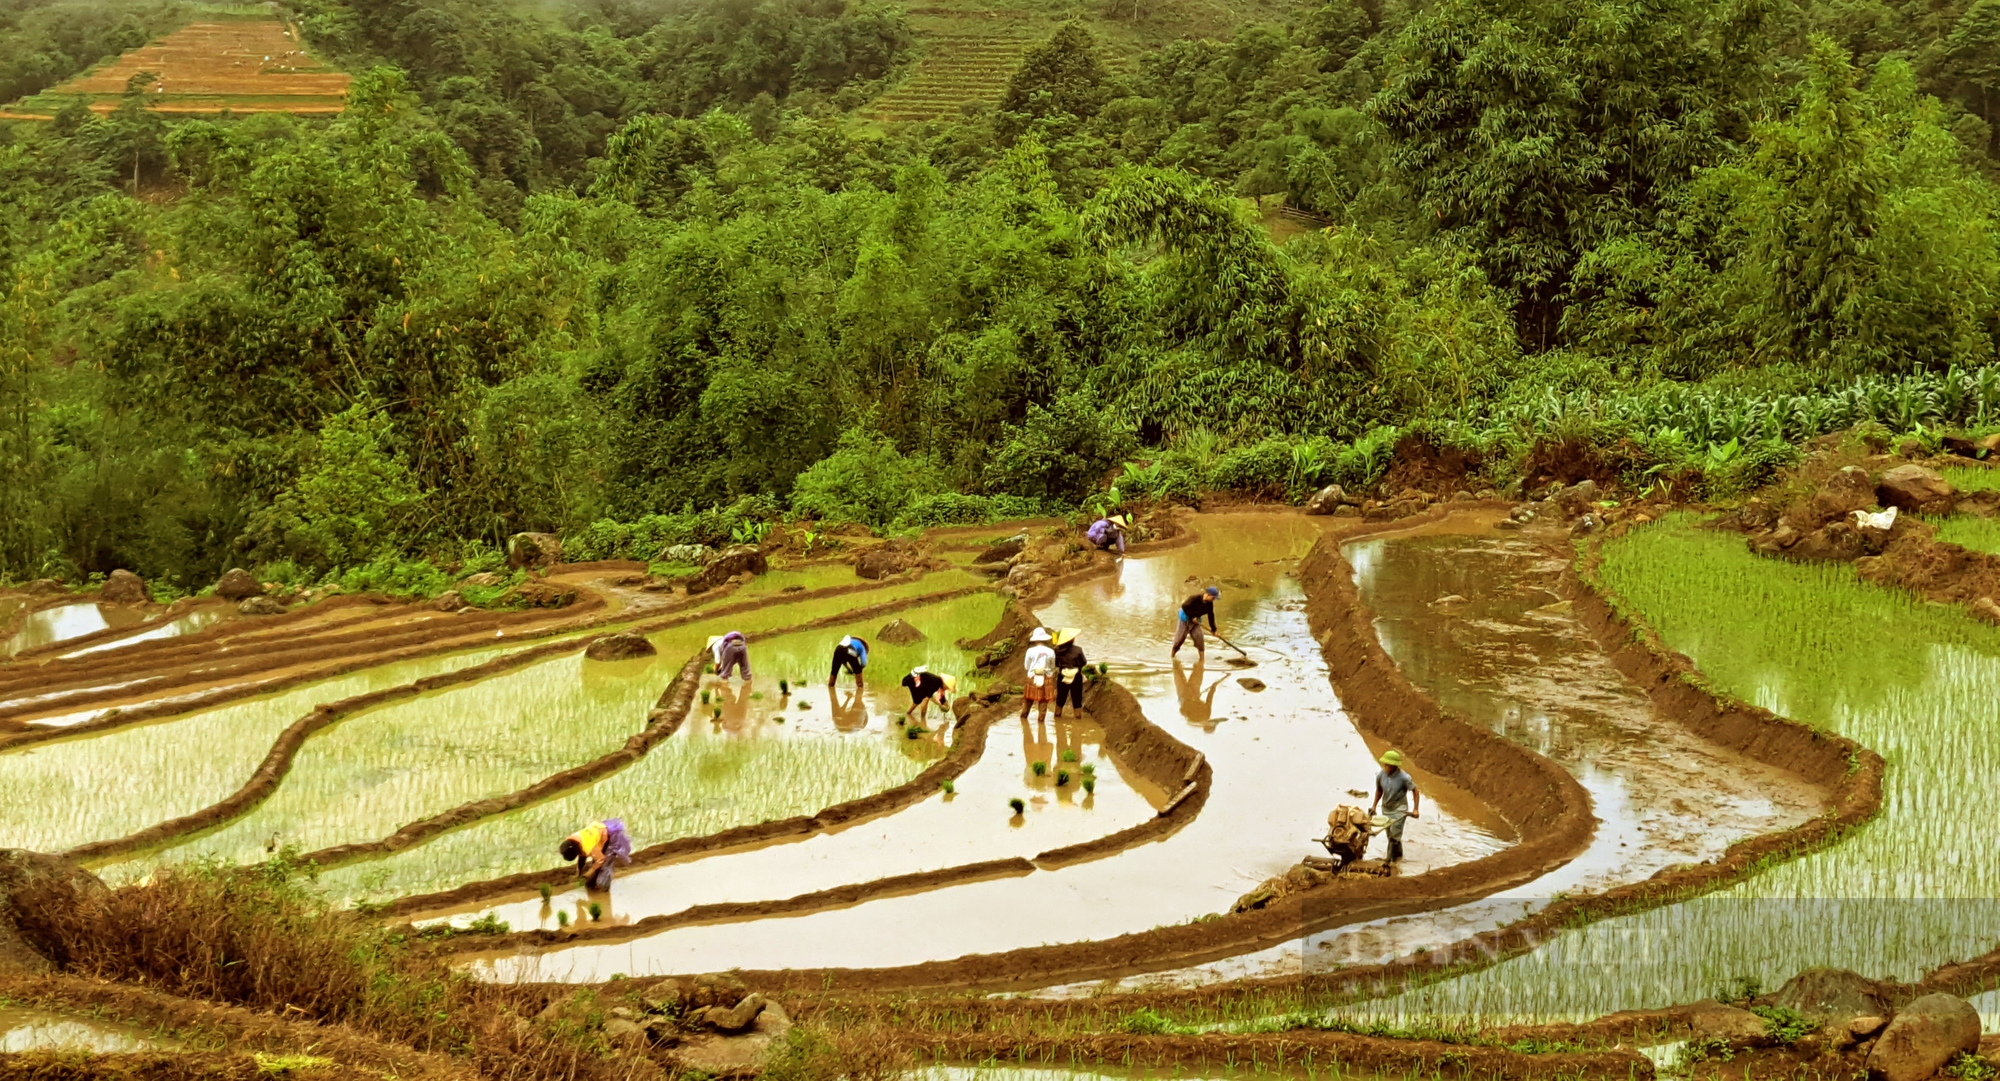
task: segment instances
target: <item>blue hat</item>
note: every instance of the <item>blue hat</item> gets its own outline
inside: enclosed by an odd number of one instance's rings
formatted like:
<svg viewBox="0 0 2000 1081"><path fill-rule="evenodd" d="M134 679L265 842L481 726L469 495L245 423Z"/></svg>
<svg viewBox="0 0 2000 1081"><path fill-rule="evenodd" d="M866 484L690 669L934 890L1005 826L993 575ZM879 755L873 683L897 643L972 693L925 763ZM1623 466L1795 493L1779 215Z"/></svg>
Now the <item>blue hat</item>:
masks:
<svg viewBox="0 0 2000 1081"><path fill-rule="evenodd" d="M1205 592L1211 596L1219 596L1219 588L1212 585L1205 588Z"/></svg>

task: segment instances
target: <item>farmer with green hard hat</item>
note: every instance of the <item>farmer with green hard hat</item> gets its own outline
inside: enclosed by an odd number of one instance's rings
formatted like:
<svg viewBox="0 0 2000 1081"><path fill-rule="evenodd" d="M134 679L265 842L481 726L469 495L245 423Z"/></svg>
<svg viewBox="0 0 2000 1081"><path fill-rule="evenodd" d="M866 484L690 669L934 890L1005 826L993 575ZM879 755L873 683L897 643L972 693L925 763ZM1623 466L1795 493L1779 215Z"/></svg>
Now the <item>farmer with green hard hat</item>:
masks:
<svg viewBox="0 0 2000 1081"><path fill-rule="evenodd" d="M1376 777L1375 794L1369 810L1370 817L1374 817L1378 803L1389 821L1387 829L1388 845L1387 861L1394 863L1403 860L1402 839L1407 818L1419 818L1420 795L1413 779L1402 767L1403 757L1399 751L1392 749L1383 754L1379 760L1383 767Z"/></svg>

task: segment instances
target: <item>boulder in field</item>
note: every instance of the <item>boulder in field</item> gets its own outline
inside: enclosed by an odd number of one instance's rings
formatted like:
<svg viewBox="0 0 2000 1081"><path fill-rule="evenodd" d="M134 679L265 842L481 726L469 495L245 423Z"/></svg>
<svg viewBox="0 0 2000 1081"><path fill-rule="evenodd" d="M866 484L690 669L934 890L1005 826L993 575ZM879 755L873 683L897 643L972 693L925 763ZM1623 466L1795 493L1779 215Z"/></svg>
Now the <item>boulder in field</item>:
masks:
<svg viewBox="0 0 2000 1081"><path fill-rule="evenodd" d="M1801 560L1852 561L1868 553L1868 546L1865 538L1857 526L1850 521L1835 521L1800 538L1784 552L1788 557Z"/></svg>
<svg viewBox="0 0 2000 1081"><path fill-rule="evenodd" d="M1344 490L1338 483L1322 488L1309 499L1305 507L1305 512L1310 515L1333 515L1338 507L1349 501Z"/></svg>
<svg viewBox="0 0 2000 1081"><path fill-rule="evenodd" d="M237 607L239 614L247 616L261 616L284 615L287 609L285 605L277 599L262 594L242 600Z"/></svg>
<svg viewBox="0 0 2000 1081"><path fill-rule="evenodd" d="M920 552L913 546L891 542L871 548L859 554L854 562L857 577L870 580L877 580L901 573L910 567L920 564L922 559Z"/></svg>
<svg viewBox="0 0 2000 1081"><path fill-rule="evenodd" d="M551 566L560 563L562 559L562 544L560 538L551 533L524 532L510 536L507 543L508 565L512 568L535 568Z"/></svg>
<svg viewBox="0 0 2000 1081"><path fill-rule="evenodd" d="M1721 1004L1710 999L1692 1005L1685 1016L1687 1024L1696 1033L1705 1037L1723 1040L1739 1045L1749 1045L1766 1039L1767 1029L1763 1018L1747 1010Z"/></svg>
<svg viewBox="0 0 2000 1081"><path fill-rule="evenodd" d="M640 634L627 632L609 635L596 639L587 647L585 654L587 658L595 660L623 660L656 655L657 650L647 638Z"/></svg>
<svg viewBox="0 0 2000 1081"><path fill-rule="evenodd" d="M576 600L576 590L541 580L529 579L504 594L502 600L516 602L527 607L540 608L565 608Z"/></svg>
<svg viewBox="0 0 2000 1081"><path fill-rule="evenodd" d="M1016 536L999 541L991 545L972 561L976 564L985 564L1004 563L1022 552L1027 543L1027 535L1018 533Z"/></svg>
<svg viewBox="0 0 2000 1081"><path fill-rule="evenodd" d="M1938 473L1920 465L1906 464L1891 469L1884 473L1876 485L1875 494L1884 506L1893 506L1907 512L1946 510L1955 493L1951 485Z"/></svg>
<svg viewBox="0 0 2000 1081"><path fill-rule="evenodd" d="M101 590L98 598L101 603L122 604L140 604L149 602L151 598L141 578L128 570L120 569L112 571Z"/></svg>
<svg viewBox="0 0 2000 1081"><path fill-rule="evenodd" d="M1771 998L1772 1005L1793 1009L1803 1016L1821 1022L1873 1015L1886 1016L1889 1010L1877 983L1849 970L1829 967L1815 967L1803 970L1787 981Z"/></svg>
<svg viewBox="0 0 2000 1081"><path fill-rule="evenodd" d="M239 601L262 594L262 585L256 577L242 568L231 568L222 575L216 586L216 594L226 600Z"/></svg>
<svg viewBox="0 0 2000 1081"><path fill-rule="evenodd" d="M1972 1052L1979 1046L1981 1023L1977 1011L1963 999L1947 994L1932 994L1918 998L1902 1008L1889 1023L1871 1049L1866 1062L1868 1073L1876 1081L1919 1081L1932 1076L1961 1052Z"/></svg>
<svg viewBox="0 0 2000 1081"><path fill-rule="evenodd" d="M926 636L918 629L903 619L898 618L883 626L877 633L877 638L886 643L894 645L906 645L925 640Z"/></svg>
<svg viewBox="0 0 2000 1081"><path fill-rule="evenodd" d="M462 594L455 590L443 592L431 601L429 607L442 612L455 612L466 606Z"/></svg>
<svg viewBox="0 0 2000 1081"><path fill-rule="evenodd" d="M741 574L764 574L768 569L768 559L757 547L749 545L736 545L717 553L710 558L703 570L688 579L687 590L690 595L709 591L728 583Z"/></svg>

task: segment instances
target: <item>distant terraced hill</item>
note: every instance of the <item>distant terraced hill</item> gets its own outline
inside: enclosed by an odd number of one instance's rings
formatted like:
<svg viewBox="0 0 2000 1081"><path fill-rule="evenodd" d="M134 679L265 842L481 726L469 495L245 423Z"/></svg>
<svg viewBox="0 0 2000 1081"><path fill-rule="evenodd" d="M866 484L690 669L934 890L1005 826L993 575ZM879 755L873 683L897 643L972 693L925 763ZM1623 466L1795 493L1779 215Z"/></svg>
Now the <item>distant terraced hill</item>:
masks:
<svg viewBox="0 0 2000 1081"><path fill-rule="evenodd" d="M146 72L157 76L144 90L144 100L151 109L168 113L281 112L300 114L329 114L341 112L351 77L323 66L305 52L294 29L273 15L226 17L189 24L159 40L123 54L66 83L8 107L1 116L48 117L81 95L95 112L107 113L119 106L129 79Z"/></svg>
<svg viewBox="0 0 2000 1081"><path fill-rule="evenodd" d="M1028 45L1037 39L1024 32L1004 31L994 36L959 34L920 35L928 51L915 70L901 85L876 100L862 115L885 121L920 121L958 115L966 104L996 105Z"/></svg>

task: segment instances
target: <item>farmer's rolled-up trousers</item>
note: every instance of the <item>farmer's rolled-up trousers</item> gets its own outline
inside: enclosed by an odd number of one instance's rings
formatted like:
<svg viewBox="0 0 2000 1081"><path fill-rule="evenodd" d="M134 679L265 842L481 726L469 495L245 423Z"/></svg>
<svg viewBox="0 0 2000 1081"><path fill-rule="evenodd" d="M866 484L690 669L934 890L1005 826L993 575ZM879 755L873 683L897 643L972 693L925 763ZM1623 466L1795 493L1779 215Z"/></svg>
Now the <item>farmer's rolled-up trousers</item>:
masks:
<svg viewBox="0 0 2000 1081"><path fill-rule="evenodd" d="M1181 619L1170 652L1177 653L1185 641L1191 637L1196 649L1205 653L1205 639L1203 627L1199 620Z"/></svg>

